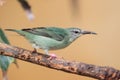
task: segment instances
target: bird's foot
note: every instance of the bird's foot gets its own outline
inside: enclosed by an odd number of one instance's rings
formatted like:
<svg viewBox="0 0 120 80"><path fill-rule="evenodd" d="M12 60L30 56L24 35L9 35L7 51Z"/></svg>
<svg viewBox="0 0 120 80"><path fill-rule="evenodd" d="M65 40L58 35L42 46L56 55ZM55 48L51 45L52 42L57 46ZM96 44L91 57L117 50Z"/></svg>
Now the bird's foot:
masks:
<svg viewBox="0 0 120 80"><path fill-rule="evenodd" d="M54 54L49 54L50 57L48 58L51 60L56 58L58 57Z"/></svg>

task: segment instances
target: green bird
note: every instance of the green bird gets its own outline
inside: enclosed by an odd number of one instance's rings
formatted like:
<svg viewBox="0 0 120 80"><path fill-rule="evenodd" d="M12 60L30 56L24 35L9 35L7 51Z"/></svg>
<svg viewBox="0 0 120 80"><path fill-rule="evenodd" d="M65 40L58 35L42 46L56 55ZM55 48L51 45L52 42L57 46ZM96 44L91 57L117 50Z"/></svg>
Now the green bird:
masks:
<svg viewBox="0 0 120 80"><path fill-rule="evenodd" d="M39 48L44 50L47 55L49 55L48 51L51 50L53 50L62 49L66 47L76 40L76 39L82 35L89 34L96 34L95 32L87 31L82 30L78 28L66 28L50 27L39 27L35 28L30 28L18 30L12 29L7 29L5 30L17 32L19 34L23 36L31 43L34 48L34 51L32 52L36 52L36 49L40 49Z"/></svg>
<svg viewBox="0 0 120 80"><path fill-rule="evenodd" d="M11 57L0 55L0 67L2 70L3 80L8 80L7 74L8 68L11 63L15 63L17 66L18 68L18 65L16 61L17 60ZM0 42L3 43L10 44L2 29L0 27Z"/></svg>

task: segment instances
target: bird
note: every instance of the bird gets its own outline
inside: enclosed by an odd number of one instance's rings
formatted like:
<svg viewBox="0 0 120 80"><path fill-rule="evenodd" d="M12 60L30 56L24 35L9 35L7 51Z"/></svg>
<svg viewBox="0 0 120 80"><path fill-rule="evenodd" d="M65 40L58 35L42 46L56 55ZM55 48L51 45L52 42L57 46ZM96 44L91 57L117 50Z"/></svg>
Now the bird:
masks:
<svg viewBox="0 0 120 80"><path fill-rule="evenodd" d="M36 52L37 49L43 49L48 56L49 54L49 52L47 51L51 50L55 50L62 49L68 46L73 42L79 37L86 34L97 34L97 33L90 31L85 31L79 28L73 27L67 28L51 27L37 27L33 28L27 28L19 30L13 29L4 29L8 31L13 31L19 34L27 39L32 45L34 49L33 52Z"/></svg>
<svg viewBox="0 0 120 80"><path fill-rule="evenodd" d="M3 80L8 80L8 76L7 75L8 69L11 63L15 63L17 67L19 67L17 63L16 59L12 58L12 57L0 55L0 67L2 72ZM10 44L10 43L5 34L3 30L0 28L0 43Z"/></svg>

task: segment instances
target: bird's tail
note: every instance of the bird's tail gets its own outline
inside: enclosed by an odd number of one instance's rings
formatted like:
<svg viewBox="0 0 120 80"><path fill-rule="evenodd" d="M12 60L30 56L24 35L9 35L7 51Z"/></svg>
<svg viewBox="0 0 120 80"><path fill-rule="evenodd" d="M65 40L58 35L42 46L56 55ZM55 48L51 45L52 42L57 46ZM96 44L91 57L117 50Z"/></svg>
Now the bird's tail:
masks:
<svg viewBox="0 0 120 80"><path fill-rule="evenodd" d="M24 36L24 32L22 30L10 29L6 29L4 30L16 32L17 33L23 36Z"/></svg>
<svg viewBox="0 0 120 80"><path fill-rule="evenodd" d="M12 31L17 32L19 30L13 29L4 29L8 31Z"/></svg>

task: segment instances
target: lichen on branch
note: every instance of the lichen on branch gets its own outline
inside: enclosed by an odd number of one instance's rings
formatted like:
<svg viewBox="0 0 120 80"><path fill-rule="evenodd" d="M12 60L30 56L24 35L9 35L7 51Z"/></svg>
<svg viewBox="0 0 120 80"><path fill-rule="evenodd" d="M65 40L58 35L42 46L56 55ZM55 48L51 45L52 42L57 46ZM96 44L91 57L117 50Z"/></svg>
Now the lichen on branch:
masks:
<svg viewBox="0 0 120 80"><path fill-rule="evenodd" d="M66 60L62 58L50 58L50 56L40 53L38 53L32 54L32 51L17 47L1 43L0 44L0 55L10 56L21 60L29 62L43 66L53 69L60 70L65 72L72 73L78 75L80 75L90 77L101 80L120 80L120 70L115 69L110 67L101 66L97 66L95 65L89 64L73 61Z"/></svg>

